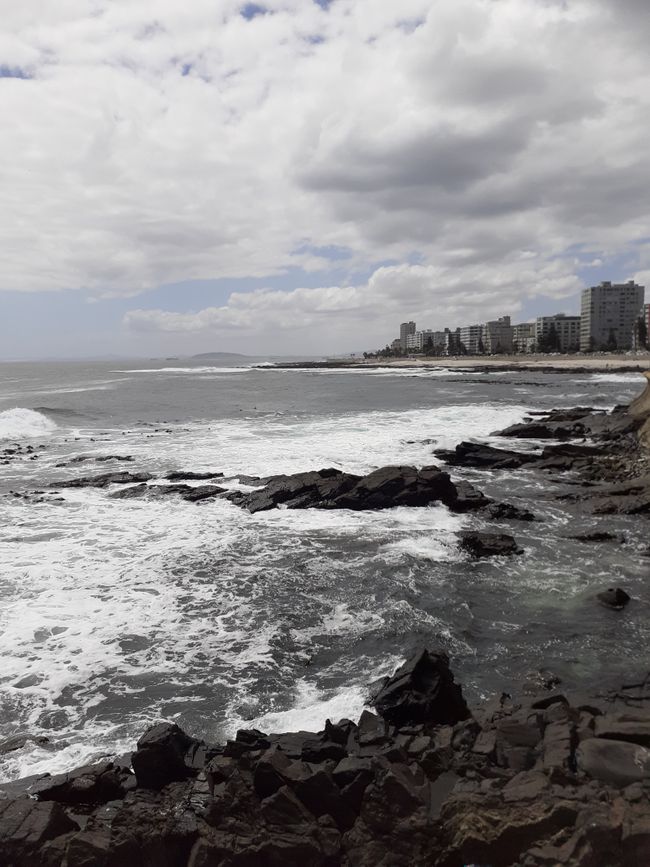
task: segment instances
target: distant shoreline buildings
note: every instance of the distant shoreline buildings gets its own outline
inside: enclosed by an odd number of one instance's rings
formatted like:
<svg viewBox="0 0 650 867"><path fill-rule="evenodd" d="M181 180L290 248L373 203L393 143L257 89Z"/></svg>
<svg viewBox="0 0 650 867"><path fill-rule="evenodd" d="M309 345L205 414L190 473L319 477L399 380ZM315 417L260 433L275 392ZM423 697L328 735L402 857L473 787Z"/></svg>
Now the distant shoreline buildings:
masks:
<svg viewBox="0 0 650 867"><path fill-rule="evenodd" d="M417 354L436 355L483 355L557 352L561 353L633 350L647 348L650 334L650 304L645 304L644 287L630 281L623 283L604 282L583 291L581 298L581 312L579 316L560 313L550 316L541 316L530 322L512 324L510 317L505 315L495 320L439 330L427 329L417 330L415 321L401 322L399 335L390 345L374 354L384 356Z"/></svg>

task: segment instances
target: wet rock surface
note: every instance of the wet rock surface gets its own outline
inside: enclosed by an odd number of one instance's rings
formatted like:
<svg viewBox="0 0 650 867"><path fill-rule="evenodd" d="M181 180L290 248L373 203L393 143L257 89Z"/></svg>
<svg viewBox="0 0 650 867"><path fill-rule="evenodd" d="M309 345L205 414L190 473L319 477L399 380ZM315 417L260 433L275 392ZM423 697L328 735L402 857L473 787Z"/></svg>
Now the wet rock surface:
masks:
<svg viewBox="0 0 650 867"><path fill-rule="evenodd" d="M503 556L523 553L523 549L518 546L514 538L510 534L480 532L476 531L460 531L458 535L460 547L473 557L477 558L489 556Z"/></svg>
<svg viewBox="0 0 650 867"><path fill-rule="evenodd" d="M171 722L158 724L144 734L131 758L134 773L122 763L103 762L54 777L43 775L0 787L0 862L12 867L136 867L194 867L214 865L314 865L352 867L470 864L537 867L559 865L623 867L642 864L650 846L650 694L645 683L621 688L620 693L587 702L549 691L516 701L507 696L470 711L443 653L421 650L384 681L374 699L374 712L364 711L359 721L326 721L322 731L273 734L241 729L233 740L211 746L195 739Z"/></svg>

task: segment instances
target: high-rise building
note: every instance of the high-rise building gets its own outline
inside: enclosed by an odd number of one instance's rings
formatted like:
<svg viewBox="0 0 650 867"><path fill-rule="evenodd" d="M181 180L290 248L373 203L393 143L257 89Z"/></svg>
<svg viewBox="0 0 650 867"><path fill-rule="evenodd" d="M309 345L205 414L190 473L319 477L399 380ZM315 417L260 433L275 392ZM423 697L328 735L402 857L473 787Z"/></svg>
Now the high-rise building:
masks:
<svg viewBox="0 0 650 867"><path fill-rule="evenodd" d="M557 314L553 316L537 317L535 324L535 335L536 347L538 351L544 351L569 352L576 351L580 348L581 334L581 316L569 316L565 314Z"/></svg>
<svg viewBox="0 0 650 867"><path fill-rule="evenodd" d="M461 326L460 331L460 337L461 351L469 355L475 355L484 352L483 341L483 326L479 324L474 325Z"/></svg>
<svg viewBox="0 0 650 867"><path fill-rule="evenodd" d="M581 315L580 346L581 351L627 349L634 347L636 330L644 305L644 287L636 284L633 280L622 284L616 284L606 281L582 291Z"/></svg>
<svg viewBox="0 0 650 867"><path fill-rule="evenodd" d="M535 323L530 322L513 325L513 351L516 353L528 353L534 351L535 341Z"/></svg>
<svg viewBox="0 0 650 867"><path fill-rule="evenodd" d="M406 351L407 347L407 337L415 333L416 329L416 323L412 321L407 322L400 324L400 340L402 351Z"/></svg>
<svg viewBox="0 0 650 867"><path fill-rule="evenodd" d="M511 353L513 344L513 330L509 316L503 316L496 320L486 322L483 326L482 336L484 351L489 354L506 353Z"/></svg>

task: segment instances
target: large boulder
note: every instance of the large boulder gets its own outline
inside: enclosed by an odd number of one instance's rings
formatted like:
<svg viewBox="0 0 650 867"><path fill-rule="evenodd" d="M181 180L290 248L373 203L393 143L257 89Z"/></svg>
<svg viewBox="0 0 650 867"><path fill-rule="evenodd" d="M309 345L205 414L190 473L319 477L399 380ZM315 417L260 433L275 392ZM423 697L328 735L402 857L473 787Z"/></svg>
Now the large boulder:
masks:
<svg viewBox="0 0 650 867"><path fill-rule="evenodd" d="M194 774L193 757L202 744L182 731L175 723L160 723L147 730L137 743L137 749L132 755L132 764L137 780L138 786L153 789L159 789L171 782L183 780Z"/></svg>
<svg viewBox="0 0 650 867"><path fill-rule="evenodd" d="M442 652L429 653L425 648L403 664L387 681L374 700L374 705L381 716L393 725L404 726L415 724L440 725L452 725L469 717L469 710L463 697L461 687L455 683L447 655Z"/></svg>
<svg viewBox="0 0 650 867"><path fill-rule="evenodd" d="M650 780L650 750L640 745L610 738L597 737L587 739L579 745L576 755L578 768L591 777L604 783L617 787L624 787L636 782Z"/></svg>

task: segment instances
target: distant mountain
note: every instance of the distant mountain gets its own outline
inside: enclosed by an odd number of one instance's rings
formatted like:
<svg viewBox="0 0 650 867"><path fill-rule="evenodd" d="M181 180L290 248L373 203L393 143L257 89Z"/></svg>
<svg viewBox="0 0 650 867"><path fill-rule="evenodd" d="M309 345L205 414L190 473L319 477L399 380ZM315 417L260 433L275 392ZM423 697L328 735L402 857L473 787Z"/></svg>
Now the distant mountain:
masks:
<svg viewBox="0 0 650 867"><path fill-rule="evenodd" d="M252 357L243 354L230 352L209 352L190 356L195 359L225 359L236 358L240 359Z"/></svg>

